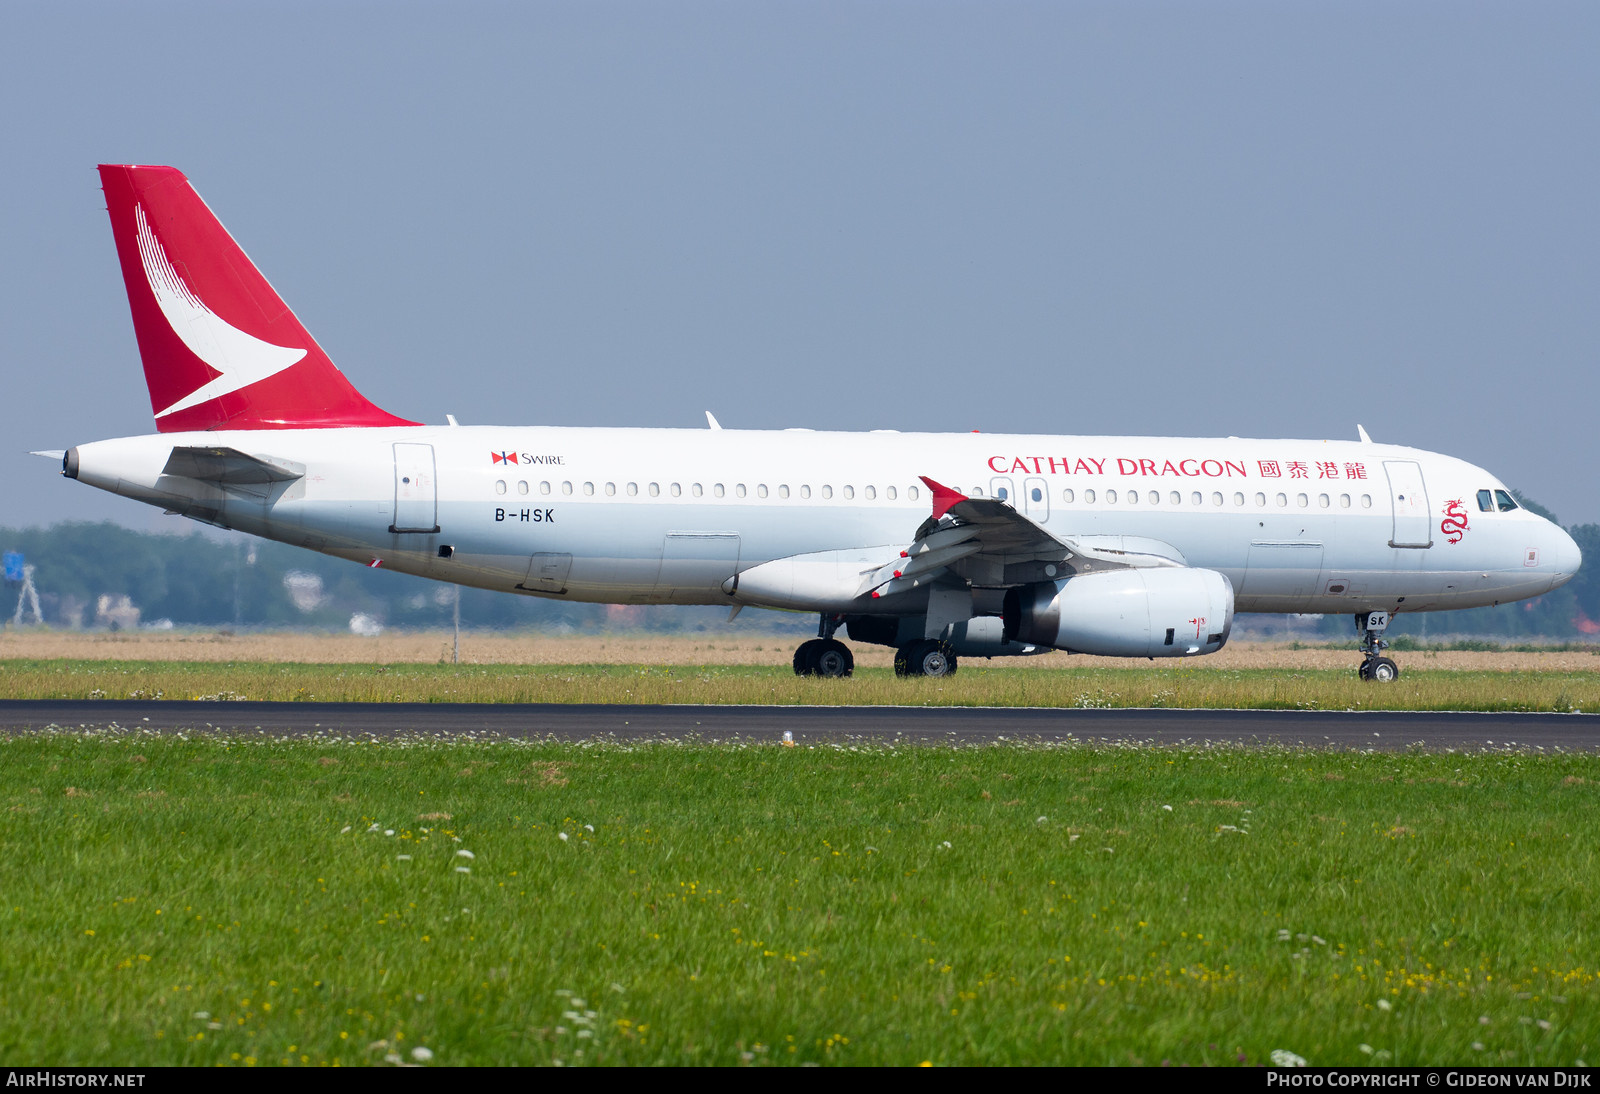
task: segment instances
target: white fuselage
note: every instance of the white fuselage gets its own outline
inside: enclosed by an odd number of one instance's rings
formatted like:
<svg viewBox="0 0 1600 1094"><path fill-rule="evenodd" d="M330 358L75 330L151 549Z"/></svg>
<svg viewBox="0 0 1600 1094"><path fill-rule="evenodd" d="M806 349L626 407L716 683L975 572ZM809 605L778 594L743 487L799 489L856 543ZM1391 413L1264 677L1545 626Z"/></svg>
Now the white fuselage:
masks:
<svg viewBox="0 0 1600 1094"><path fill-rule="evenodd" d="M1170 545L1189 567L1219 570L1233 584L1240 612L1421 611L1472 607L1539 595L1573 576L1579 552L1564 531L1525 509L1481 508L1478 492L1505 490L1492 474L1461 460L1413 449L1367 442L1012 435L526 427L406 427L173 433L96 442L75 448L78 478L92 485L216 524L389 569L478 587L609 603L731 604L743 602L733 576L765 562L815 552L861 550L887 556L912 541L931 508L922 475L974 496L1001 497L1055 535L1140 537ZM227 484L163 473L175 446L216 446L305 467L293 481ZM769 602L765 606L836 611L839 605ZM862 609L893 615L897 605L886 602Z"/></svg>

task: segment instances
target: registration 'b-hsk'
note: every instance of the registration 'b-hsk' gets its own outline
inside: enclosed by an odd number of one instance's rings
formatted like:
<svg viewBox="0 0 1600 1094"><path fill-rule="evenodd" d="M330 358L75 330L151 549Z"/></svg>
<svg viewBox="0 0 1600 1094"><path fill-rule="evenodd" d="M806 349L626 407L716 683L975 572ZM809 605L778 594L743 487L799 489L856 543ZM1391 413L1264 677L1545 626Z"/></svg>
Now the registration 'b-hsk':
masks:
<svg viewBox="0 0 1600 1094"><path fill-rule="evenodd" d="M597 603L750 606L818 614L819 633L794 653L797 673L848 676L854 657L839 637L893 647L903 675L947 675L962 657L1016 656L1053 649L1128 657L1180 657L1215 652L1227 642L1235 612L1344 612L1356 617L1365 679L1395 678L1382 636L1394 613L1492 605L1542 594L1571 579L1581 560L1576 544L1558 527L1523 508L1491 473L1456 458L1369 440L1337 441L722 430L708 414L708 430L425 425L388 414L361 396L316 343L175 168L125 165L100 169L158 433L80 445L60 454L66 476L185 516L360 562L475 587Z"/></svg>

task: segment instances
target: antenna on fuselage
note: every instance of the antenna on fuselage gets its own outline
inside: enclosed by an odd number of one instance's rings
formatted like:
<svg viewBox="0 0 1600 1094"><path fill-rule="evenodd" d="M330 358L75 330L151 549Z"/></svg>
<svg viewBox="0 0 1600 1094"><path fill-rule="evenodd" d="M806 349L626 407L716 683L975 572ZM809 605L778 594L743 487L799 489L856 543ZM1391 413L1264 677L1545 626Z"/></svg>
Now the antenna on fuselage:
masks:
<svg viewBox="0 0 1600 1094"><path fill-rule="evenodd" d="M708 423L708 427L712 430L722 430L720 424L710 410L705 410L705 416Z"/></svg>
<svg viewBox="0 0 1600 1094"><path fill-rule="evenodd" d="M1357 429L1359 440L1363 443L1371 444L1372 442L1370 437L1362 425L1358 423Z"/></svg>

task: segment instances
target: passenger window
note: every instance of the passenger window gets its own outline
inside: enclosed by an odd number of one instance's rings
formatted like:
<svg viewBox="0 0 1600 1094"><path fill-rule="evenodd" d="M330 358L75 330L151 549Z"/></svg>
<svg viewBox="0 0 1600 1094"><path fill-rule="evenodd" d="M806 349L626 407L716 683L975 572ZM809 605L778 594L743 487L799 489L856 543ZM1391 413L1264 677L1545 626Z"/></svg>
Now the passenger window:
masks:
<svg viewBox="0 0 1600 1094"><path fill-rule="evenodd" d="M891 485L886 488L886 496L888 500L896 500L897 496L897 488Z"/></svg>
<svg viewBox="0 0 1600 1094"><path fill-rule="evenodd" d="M692 496L698 497L703 496L703 489L702 485L698 483L693 483L691 489Z"/></svg>
<svg viewBox="0 0 1600 1094"><path fill-rule="evenodd" d="M736 484L735 491L737 497L742 498L746 497L747 493L745 484Z"/></svg>
<svg viewBox="0 0 1600 1094"><path fill-rule="evenodd" d="M848 500L853 500L854 496L854 489L852 485L847 485L842 488L842 497Z"/></svg>
<svg viewBox="0 0 1600 1094"><path fill-rule="evenodd" d="M607 496L614 496L616 492L615 484L609 482L605 484L605 492Z"/></svg>
<svg viewBox="0 0 1600 1094"><path fill-rule="evenodd" d="M1283 493L1278 493L1275 497L1275 502L1278 507L1285 507L1287 504L1287 496Z"/></svg>
<svg viewBox="0 0 1600 1094"><path fill-rule="evenodd" d="M1319 494L1319 507L1325 509L1330 507L1331 501L1330 496L1326 494Z"/></svg>
<svg viewBox="0 0 1600 1094"><path fill-rule="evenodd" d="M908 498L914 501L918 499L919 495L919 488L915 486L908 487Z"/></svg>
<svg viewBox="0 0 1600 1094"><path fill-rule="evenodd" d="M1213 492L1212 497L1212 502L1213 506L1219 507L1224 504L1224 498L1222 492Z"/></svg>
<svg viewBox="0 0 1600 1094"><path fill-rule="evenodd" d="M660 491L659 484L653 482L648 485L648 494L653 497L659 496Z"/></svg>
<svg viewBox="0 0 1600 1094"><path fill-rule="evenodd" d="M1148 500L1150 505L1158 505L1160 501L1160 495L1158 491L1151 490L1148 494Z"/></svg>
<svg viewBox="0 0 1600 1094"><path fill-rule="evenodd" d="M1109 489L1105 491L1105 499L1108 504L1115 504L1117 500L1117 491L1113 489Z"/></svg>
<svg viewBox="0 0 1600 1094"><path fill-rule="evenodd" d="M1347 494L1341 494L1339 497L1339 504L1341 508L1349 508L1351 505L1351 496Z"/></svg>
<svg viewBox="0 0 1600 1094"><path fill-rule="evenodd" d="M768 495L768 487L764 484L759 484L757 487L757 496L760 498L766 498Z"/></svg>
<svg viewBox="0 0 1600 1094"><path fill-rule="evenodd" d="M820 492L822 499L832 499L833 491L831 485L822 485Z"/></svg>
<svg viewBox="0 0 1600 1094"><path fill-rule="evenodd" d="M864 488L864 499L871 500L875 499L875 488L869 485Z"/></svg>
<svg viewBox="0 0 1600 1094"><path fill-rule="evenodd" d="M504 480L497 480L495 484L495 494L505 494L508 486Z"/></svg>
<svg viewBox="0 0 1600 1094"><path fill-rule="evenodd" d="M1487 489L1478 490L1476 496L1478 506L1481 512L1495 512L1492 491Z"/></svg>
<svg viewBox="0 0 1600 1094"><path fill-rule="evenodd" d="M549 495L551 492L551 485L549 481L540 481L540 493L543 495Z"/></svg>
<svg viewBox="0 0 1600 1094"><path fill-rule="evenodd" d="M714 484L713 490L715 497L723 497L725 494L725 489L723 484L717 483L719 484Z"/></svg>
<svg viewBox="0 0 1600 1094"><path fill-rule="evenodd" d="M529 485L527 481L523 480L518 482L517 487L519 495L527 495L529 492Z"/></svg>
<svg viewBox="0 0 1600 1094"><path fill-rule="evenodd" d="M1296 495L1296 502L1297 506L1303 508L1308 506L1309 502L1308 494L1300 493Z"/></svg>
<svg viewBox="0 0 1600 1094"><path fill-rule="evenodd" d="M1506 512L1518 509L1518 504L1507 491L1496 489L1495 494L1500 512Z"/></svg>
<svg viewBox="0 0 1600 1094"><path fill-rule="evenodd" d="M676 497L681 496L681 485L677 483L672 483L670 487L670 492L671 496Z"/></svg>
<svg viewBox="0 0 1600 1094"><path fill-rule="evenodd" d="M573 484L569 481L563 481L562 486L562 491L563 495L571 495L573 492Z"/></svg>
<svg viewBox="0 0 1600 1094"><path fill-rule="evenodd" d="M1031 500L1036 503L1043 501L1044 496L1043 489L1036 487L1032 487L1030 493Z"/></svg>
<svg viewBox="0 0 1600 1094"><path fill-rule="evenodd" d="M1087 489L1084 494L1084 499L1086 504L1093 504L1096 500L1096 492L1092 489Z"/></svg>
<svg viewBox="0 0 1600 1094"><path fill-rule="evenodd" d="M583 493L587 496L592 496L595 491L594 484L591 482L585 482L583 485Z"/></svg>
<svg viewBox="0 0 1600 1094"><path fill-rule="evenodd" d="M1073 503L1075 499L1075 495L1073 490L1069 488L1063 491L1063 501L1069 504Z"/></svg>
<svg viewBox="0 0 1600 1094"><path fill-rule="evenodd" d="M1256 507L1264 507L1266 504L1266 495L1261 492L1256 492L1254 500Z"/></svg>
<svg viewBox="0 0 1600 1094"><path fill-rule="evenodd" d="M799 489L801 499L809 499L811 496L811 487L808 485L802 485Z"/></svg>
<svg viewBox="0 0 1600 1094"><path fill-rule="evenodd" d="M790 488L785 484L780 484L777 489L779 498L786 499L790 496Z"/></svg>
<svg viewBox="0 0 1600 1094"><path fill-rule="evenodd" d="M638 492L638 487L636 483L629 482L626 487L626 491L629 496L636 496Z"/></svg>
<svg viewBox="0 0 1600 1094"><path fill-rule="evenodd" d="M1233 496L1233 504L1237 507L1242 507L1245 503L1245 495L1241 492L1235 492Z"/></svg>
<svg viewBox="0 0 1600 1094"><path fill-rule="evenodd" d="M1371 495L1363 494L1360 499L1362 508L1370 508L1372 503Z"/></svg>

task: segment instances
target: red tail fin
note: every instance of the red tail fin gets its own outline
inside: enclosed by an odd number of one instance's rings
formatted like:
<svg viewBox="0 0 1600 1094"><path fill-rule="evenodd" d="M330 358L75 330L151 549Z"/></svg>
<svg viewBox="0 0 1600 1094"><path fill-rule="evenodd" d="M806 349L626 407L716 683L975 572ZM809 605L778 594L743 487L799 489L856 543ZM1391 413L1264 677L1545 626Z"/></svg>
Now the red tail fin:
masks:
<svg viewBox="0 0 1600 1094"><path fill-rule="evenodd" d="M371 404L342 375L211 212L180 171L164 166L100 165L100 172L152 404L159 431L415 425Z"/></svg>

